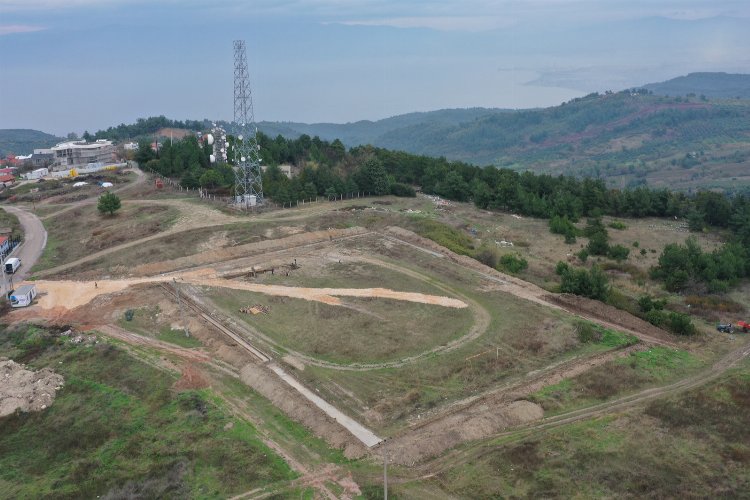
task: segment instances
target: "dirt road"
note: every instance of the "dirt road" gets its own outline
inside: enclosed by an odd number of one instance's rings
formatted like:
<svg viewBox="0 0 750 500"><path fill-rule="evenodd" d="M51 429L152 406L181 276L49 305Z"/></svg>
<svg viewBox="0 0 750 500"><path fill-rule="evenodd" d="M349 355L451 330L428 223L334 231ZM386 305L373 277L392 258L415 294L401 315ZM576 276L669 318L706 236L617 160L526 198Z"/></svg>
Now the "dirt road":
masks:
<svg viewBox="0 0 750 500"><path fill-rule="evenodd" d="M312 301L317 301L331 305L342 305L338 296L383 298L420 303L453 308L466 308L467 304L457 299L441 296L410 292L401 292L383 288L314 288L256 284L216 278L207 278L195 273L186 273L178 277L178 282L192 285L217 287L248 291L277 296L282 296ZM120 292L134 285L154 283L172 283L175 276L158 276L157 277L93 281L36 281L39 294L36 307L49 310L63 308L69 310L87 304L100 295Z"/></svg>
<svg viewBox="0 0 750 500"><path fill-rule="evenodd" d="M647 389L603 403L546 418L492 435L493 439L504 438L503 443L520 441L532 435L538 437L540 432L576 422L609 414L625 411L642 405L655 399L683 392L709 383L717 379L730 369L750 356L750 342L745 342L719 359L709 368L695 375L665 386ZM468 463L485 454L493 452L497 447L478 442L475 446L455 450L422 464L419 469L424 473L419 479L429 478L451 469L459 464Z"/></svg>
<svg viewBox="0 0 750 500"><path fill-rule="evenodd" d="M13 277L16 283L26 279L30 274L30 270L42 254L47 242L47 233L40 219L34 214L22 208L16 206L4 205L3 208L12 214L17 216L24 230L24 239L21 245L14 250L10 255L20 258L22 262L21 268L17 271Z"/></svg>

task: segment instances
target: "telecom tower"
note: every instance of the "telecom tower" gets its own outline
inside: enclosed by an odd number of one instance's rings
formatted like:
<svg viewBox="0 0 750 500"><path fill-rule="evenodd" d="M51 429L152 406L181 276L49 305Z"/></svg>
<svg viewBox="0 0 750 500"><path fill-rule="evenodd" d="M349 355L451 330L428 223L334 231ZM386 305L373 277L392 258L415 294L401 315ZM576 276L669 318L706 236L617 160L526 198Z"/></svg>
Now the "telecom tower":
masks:
<svg viewBox="0 0 750 500"><path fill-rule="evenodd" d="M244 40L235 40L233 44L234 50L234 127L237 140L235 144L234 153L236 163L235 178L235 199L237 204L244 208L263 203L263 197L261 171L260 147L257 142L257 128L255 124L246 53L246 45Z"/></svg>

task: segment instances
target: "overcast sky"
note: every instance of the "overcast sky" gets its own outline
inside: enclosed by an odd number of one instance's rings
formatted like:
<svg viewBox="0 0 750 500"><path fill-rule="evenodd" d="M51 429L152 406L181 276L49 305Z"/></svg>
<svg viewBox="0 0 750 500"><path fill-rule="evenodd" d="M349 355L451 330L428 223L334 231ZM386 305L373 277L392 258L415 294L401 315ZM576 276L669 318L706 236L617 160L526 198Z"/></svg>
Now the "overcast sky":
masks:
<svg viewBox="0 0 750 500"><path fill-rule="evenodd" d="M409 112L461 107L521 108L552 105L592 91L618 90L698 71L748 72L750 61L750 0L361 0L184 0L0 0L0 128L33 128L57 134L90 131L156 114L178 119L232 119L233 39L246 39L256 120L317 122L341 122L381 118Z"/></svg>

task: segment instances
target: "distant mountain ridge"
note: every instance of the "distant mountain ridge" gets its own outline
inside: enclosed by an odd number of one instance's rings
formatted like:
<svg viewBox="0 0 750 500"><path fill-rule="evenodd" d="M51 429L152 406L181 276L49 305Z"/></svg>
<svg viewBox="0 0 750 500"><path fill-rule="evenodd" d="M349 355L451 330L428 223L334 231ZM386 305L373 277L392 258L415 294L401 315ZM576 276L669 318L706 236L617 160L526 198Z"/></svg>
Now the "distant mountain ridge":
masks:
<svg viewBox="0 0 750 500"><path fill-rule="evenodd" d="M64 139L37 130L29 129L0 129L0 157L5 157L9 154L20 155L27 155L33 153L34 149L51 147Z"/></svg>
<svg viewBox="0 0 750 500"><path fill-rule="evenodd" d="M743 99L750 99L750 74L732 74L721 72L698 72L674 78L663 82L644 85L643 87L658 95L683 96L690 94L703 95L710 98Z"/></svg>
<svg viewBox="0 0 750 500"><path fill-rule="evenodd" d="M303 134L320 137L322 139L331 141L337 139L341 140L346 146L355 146L365 144L379 144L383 136L395 133L399 130L424 125L439 124L449 126L473 121L484 116L500 113L506 113L512 111L496 108L468 108L464 109L444 109L435 111L410 113L387 118L375 121L363 120L355 122L341 124L329 123L318 123L310 124L295 122L259 122L258 127L264 133L273 137L279 135L289 138L296 138Z"/></svg>

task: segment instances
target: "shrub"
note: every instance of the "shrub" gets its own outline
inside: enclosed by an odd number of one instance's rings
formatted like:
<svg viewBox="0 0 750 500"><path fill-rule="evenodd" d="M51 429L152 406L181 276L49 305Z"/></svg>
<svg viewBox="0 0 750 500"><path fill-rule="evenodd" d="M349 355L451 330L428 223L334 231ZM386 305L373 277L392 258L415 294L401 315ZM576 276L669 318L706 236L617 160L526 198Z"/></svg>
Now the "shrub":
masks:
<svg viewBox="0 0 750 500"><path fill-rule="evenodd" d="M676 334L689 336L696 334L696 329L689 316L685 314L674 312L670 312L668 315L668 321L667 326L669 330Z"/></svg>
<svg viewBox="0 0 750 500"><path fill-rule="evenodd" d="M101 195L98 200L97 209L102 213L112 215L121 208L121 202L119 197L115 194L108 191Z"/></svg>
<svg viewBox="0 0 750 500"><path fill-rule="evenodd" d="M413 187L407 184L395 182L390 185L390 191L392 195L400 197L416 197L416 192Z"/></svg>
<svg viewBox="0 0 750 500"><path fill-rule="evenodd" d="M586 322L579 322L576 326L577 334L578 338L581 343L598 342L602 339L602 333L596 328L591 324Z"/></svg>
<svg viewBox="0 0 750 500"><path fill-rule="evenodd" d="M597 255L604 256L608 254L609 250L608 239L607 233L597 232L590 237L587 249L590 255Z"/></svg>
<svg viewBox="0 0 750 500"><path fill-rule="evenodd" d="M497 251L491 248L484 247L479 250L476 254L474 258L489 267L493 268L493 269L497 268L499 261L499 255Z"/></svg>
<svg viewBox="0 0 750 500"><path fill-rule="evenodd" d="M577 258L582 262L586 262L589 255L588 251L585 248L576 253Z"/></svg>
<svg viewBox="0 0 750 500"><path fill-rule="evenodd" d="M570 293L583 296L602 301L606 301L609 295L610 289L607 276L599 266L593 266L591 270L572 268L563 262L558 262L556 269L556 273L561 276L561 283L560 288L563 293Z"/></svg>
<svg viewBox="0 0 750 500"><path fill-rule="evenodd" d="M576 242L576 237L580 232L566 216L558 216L556 215L551 218L549 222L550 231L555 234L559 234L564 235L566 244L571 244Z"/></svg>
<svg viewBox="0 0 750 500"><path fill-rule="evenodd" d="M506 254L500 257L500 265L503 270L513 273L517 273L524 270L529 266L527 260L522 257L518 254Z"/></svg>
<svg viewBox="0 0 750 500"><path fill-rule="evenodd" d="M629 250L627 247L617 244L619 245L610 246L608 252L608 256L612 259L618 261L622 261L627 259L629 255Z"/></svg>
<svg viewBox="0 0 750 500"><path fill-rule="evenodd" d="M618 230L625 230L627 227L623 222L619 221L614 221L607 225L611 228Z"/></svg>

